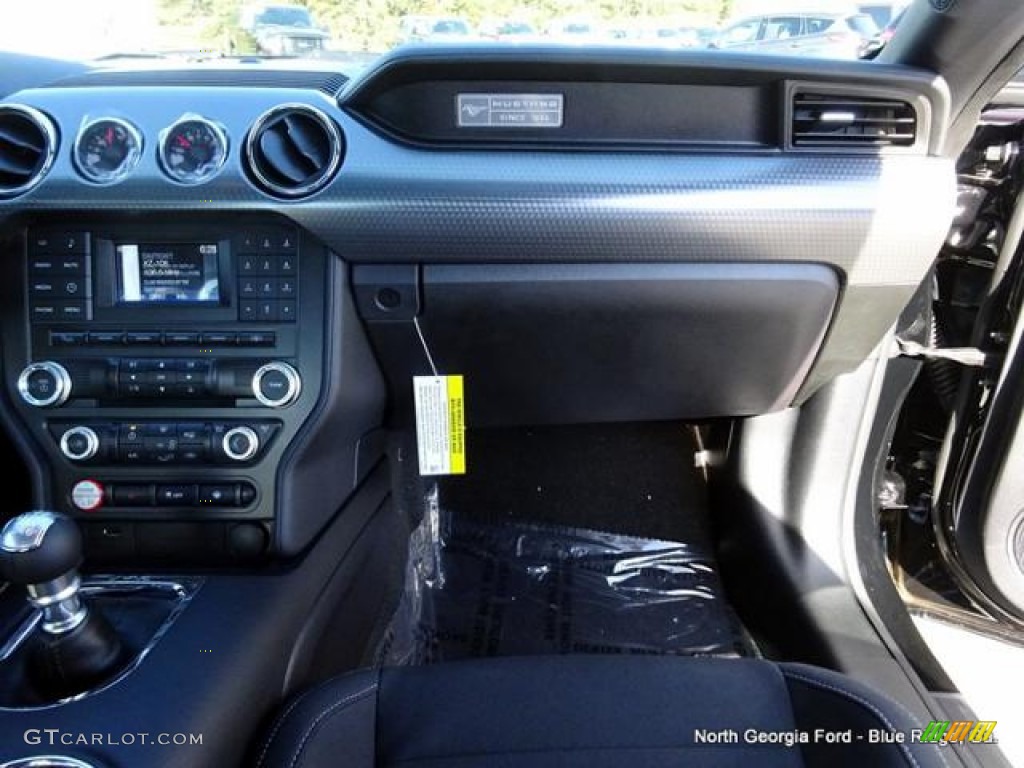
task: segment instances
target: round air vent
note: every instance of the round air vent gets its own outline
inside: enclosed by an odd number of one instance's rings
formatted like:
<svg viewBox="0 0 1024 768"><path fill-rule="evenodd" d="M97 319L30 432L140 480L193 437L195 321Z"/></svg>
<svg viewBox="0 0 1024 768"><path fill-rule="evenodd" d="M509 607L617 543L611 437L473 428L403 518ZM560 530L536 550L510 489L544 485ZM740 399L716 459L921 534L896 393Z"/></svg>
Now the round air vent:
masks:
<svg viewBox="0 0 1024 768"><path fill-rule="evenodd" d="M75 758L60 756L37 756L17 759L13 761L4 763L0 768L95 768L93 764L85 762Z"/></svg>
<svg viewBox="0 0 1024 768"><path fill-rule="evenodd" d="M10 104L0 106L0 198L13 197L29 191L40 182L53 164L57 147L57 133L52 121L42 113L30 107Z"/></svg>
<svg viewBox="0 0 1024 768"><path fill-rule="evenodd" d="M1015 524L1016 530L1011 542L1011 553L1019 569L1024 573L1024 512L1017 519Z"/></svg>
<svg viewBox="0 0 1024 768"><path fill-rule="evenodd" d="M293 198L308 196L323 188L334 176L341 164L344 150L344 140L337 126L327 115L309 106L296 104L277 107L261 116L250 130L246 140L246 157L251 174L259 185L275 196Z"/></svg>

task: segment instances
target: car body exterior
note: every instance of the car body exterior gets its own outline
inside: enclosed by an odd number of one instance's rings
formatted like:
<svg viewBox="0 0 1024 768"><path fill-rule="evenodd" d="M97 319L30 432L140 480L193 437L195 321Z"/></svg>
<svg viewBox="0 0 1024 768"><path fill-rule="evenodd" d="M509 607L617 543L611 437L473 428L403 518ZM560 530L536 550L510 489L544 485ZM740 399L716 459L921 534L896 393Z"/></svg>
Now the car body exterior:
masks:
<svg viewBox="0 0 1024 768"><path fill-rule="evenodd" d="M719 33L719 29L712 27L695 27L693 31L697 39L697 45L694 47L705 48L710 47L716 39Z"/></svg>
<svg viewBox="0 0 1024 768"><path fill-rule="evenodd" d="M853 59L858 57L859 48L880 31L870 15L858 13L804 12L779 12L746 17L727 25L718 35L711 47L715 48L767 54Z"/></svg>
<svg viewBox="0 0 1024 768"><path fill-rule="evenodd" d="M655 31L651 43L656 46L672 48L690 48L705 47L701 40L699 29L694 27L676 26L660 26Z"/></svg>
<svg viewBox="0 0 1024 768"><path fill-rule="evenodd" d="M673 49L686 48L707 48L707 43L701 36L702 30L696 27L678 26L670 24L624 24L607 29L609 44L637 47Z"/></svg>

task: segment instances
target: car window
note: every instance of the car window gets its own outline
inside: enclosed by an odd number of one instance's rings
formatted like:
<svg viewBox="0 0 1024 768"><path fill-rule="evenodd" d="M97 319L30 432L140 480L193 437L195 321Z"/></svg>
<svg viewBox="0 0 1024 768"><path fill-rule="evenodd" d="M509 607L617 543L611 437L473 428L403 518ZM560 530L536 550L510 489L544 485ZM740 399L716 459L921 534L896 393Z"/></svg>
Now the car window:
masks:
<svg viewBox="0 0 1024 768"><path fill-rule="evenodd" d="M782 40L800 36L802 28L802 17L790 16L788 17L772 17L765 20L761 35L761 40Z"/></svg>
<svg viewBox="0 0 1024 768"><path fill-rule="evenodd" d="M721 42L727 45L733 45L756 41L761 24L760 19L754 19L734 25L725 30L721 37Z"/></svg>
<svg viewBox="0 0 1024 768"><path fill-rule="evenodd" d="M829 30L836 22L836 17L814 16L808 16L805 20L805 34L820 34Z"/></svg>

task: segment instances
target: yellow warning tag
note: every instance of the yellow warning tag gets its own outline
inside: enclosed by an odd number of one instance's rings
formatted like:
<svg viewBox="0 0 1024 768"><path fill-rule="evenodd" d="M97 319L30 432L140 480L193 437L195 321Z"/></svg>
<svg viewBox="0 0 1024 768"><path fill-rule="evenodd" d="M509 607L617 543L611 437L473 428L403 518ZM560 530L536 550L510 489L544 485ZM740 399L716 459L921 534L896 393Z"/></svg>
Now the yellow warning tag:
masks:
<svg viewBox="0 0 1024 768"><path fill-rule="evenodd" d="M414 376L414 392L417 428L417 440L420 474L424 476L466 474L466 462L464 390L463 376L459 375L443 376Z"/></svg>

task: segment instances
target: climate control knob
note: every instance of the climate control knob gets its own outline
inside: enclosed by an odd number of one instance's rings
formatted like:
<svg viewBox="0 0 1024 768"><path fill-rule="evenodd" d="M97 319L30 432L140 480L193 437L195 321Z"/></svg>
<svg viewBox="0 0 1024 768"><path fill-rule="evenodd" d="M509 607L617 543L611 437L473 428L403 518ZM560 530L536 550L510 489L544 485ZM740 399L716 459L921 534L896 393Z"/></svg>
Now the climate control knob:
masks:
<svg viewBox="0 0 1024 768"><path fill-rule="evenodd" d="M94 430L86 426L75 426L64 432L60 439L60 448L63 455L73 461L86 461L96 456L100 448L100 438Z"/></svg>
<svg viewBox="0 0 1024 768"><path fill-rule="evenodd" d="M239 462L249 461L258 453L260 446L259 437L253 429L247 426L239 426L231 429L224 434L221 447L227 458Z"/></svg>
<svg viewBox="0 0 1024 768"><path fill-rule="evenodd" d="M252 380L252 389L254 397L262 404L268 407L279 408L289 406L297 400L301 392L301 378L297 370L287 363L276 361L262 365L254 374Z"/></svg>
<svg viewBox="0 0 1024 768"><path fill-rule="evenodd" d="M67 370L58 363L50 361L42 361L29 364L20 374L17 383L17 389L24 402L33 407L48 407L61 405L69 399L72 387L72 380Z"/></svg>

